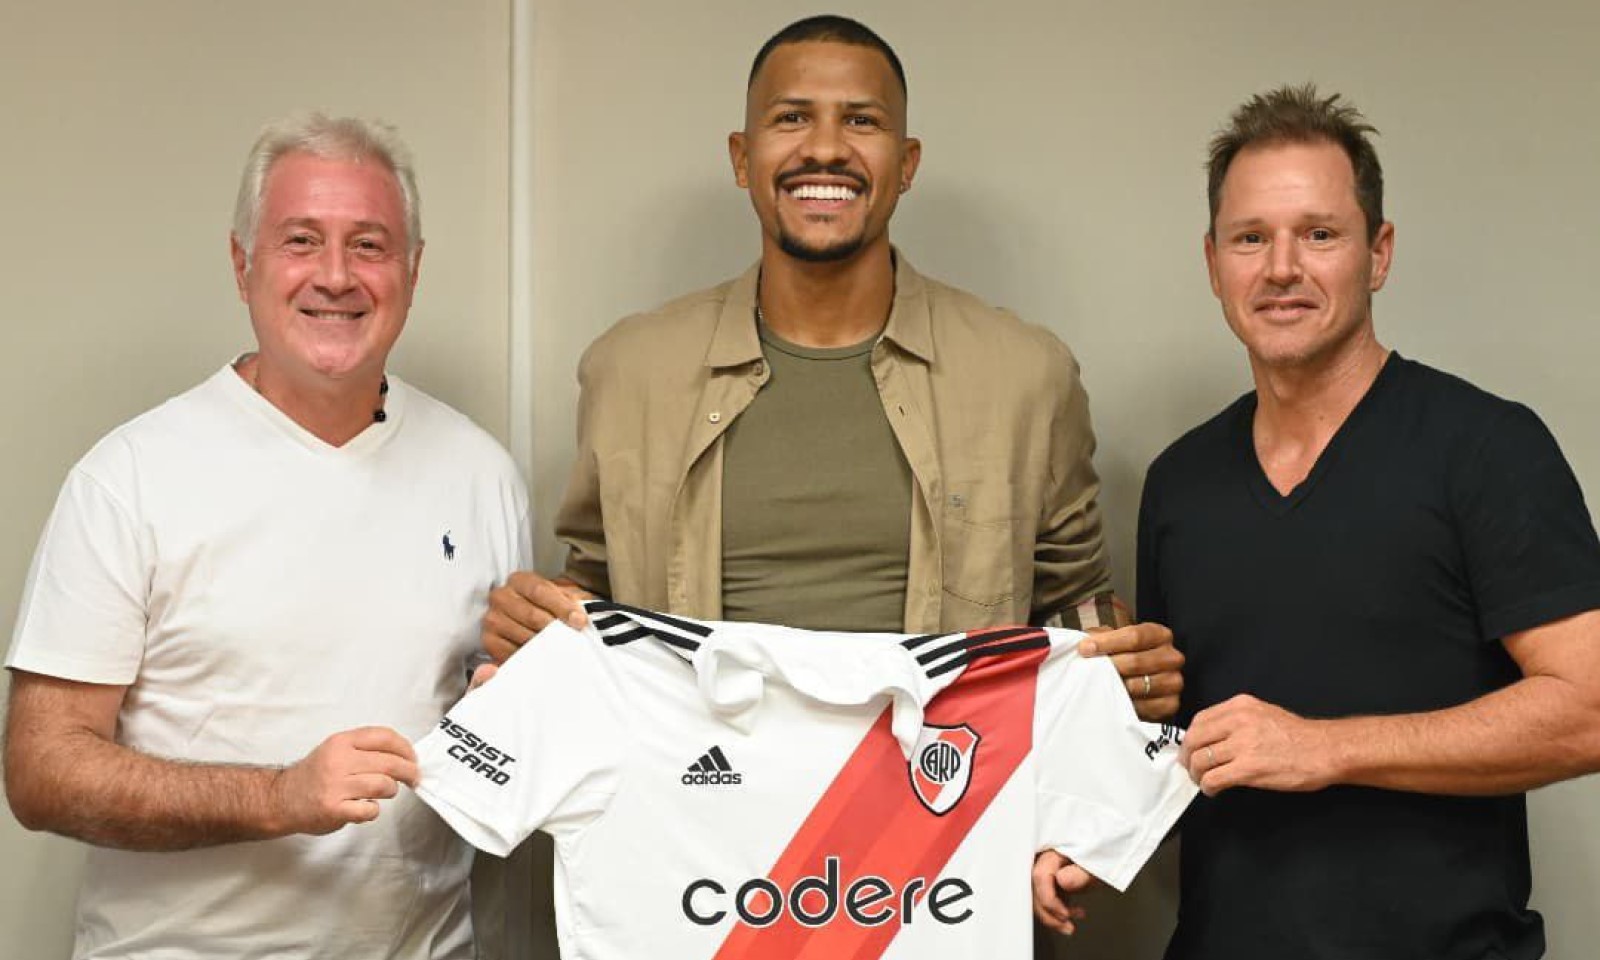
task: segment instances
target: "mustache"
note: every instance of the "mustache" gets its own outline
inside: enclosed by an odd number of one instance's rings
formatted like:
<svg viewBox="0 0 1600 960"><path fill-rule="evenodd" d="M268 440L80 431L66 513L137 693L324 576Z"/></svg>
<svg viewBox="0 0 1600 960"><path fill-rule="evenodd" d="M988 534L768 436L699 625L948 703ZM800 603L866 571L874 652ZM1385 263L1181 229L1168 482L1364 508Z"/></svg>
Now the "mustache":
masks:
<svg viewBox="0 0 1600 960"><path fill-rule="evenodd" d="M868 187L866 179L861 175L841 165L831 164L826 165L813 162L783 173L778 176L776 183L779 188L783 188L796 179L817 176L827 176L847 179L855 183L860 191L865 192Z"/></svg>

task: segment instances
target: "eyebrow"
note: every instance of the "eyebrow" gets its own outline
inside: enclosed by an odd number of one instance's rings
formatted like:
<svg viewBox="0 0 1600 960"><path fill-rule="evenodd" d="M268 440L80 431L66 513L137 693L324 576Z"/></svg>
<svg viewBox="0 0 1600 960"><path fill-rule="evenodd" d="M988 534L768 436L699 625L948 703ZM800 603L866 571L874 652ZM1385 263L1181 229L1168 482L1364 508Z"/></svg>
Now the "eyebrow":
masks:
<svg viewBox="0 0 1600 960"><path fill-rule="evenodd" d="M388 235L393 232L388 226L381 222L360 220L354 222L355 232L370 232ZM308 227L321 228L323 222L316 218L304 217L287 218L279 223L279 228Z"/></svg>
<svg viewBox="0 0 1600 960"><path fill-rule="evenodd" d="M1267 225L1267 221L1259 217L1252 217L1219 222L1219 228L1231 230L1262 227ZM1295 217L1297 222L1331 222L1340 219L1339 215L1324 211L1314 211Z"/></svg>
<svg viewBox="0 0 1600 960"><path fill-rule="evenodd" d="M841 105L848 110L855 110L872 109L888 113L889 109L885 103L879 100L870 98L859 100L847 100ZM775 99L769 103L767 109L783 106L796 107L813 107L819 102L811 98L789 97L782 97Z"/></svg>

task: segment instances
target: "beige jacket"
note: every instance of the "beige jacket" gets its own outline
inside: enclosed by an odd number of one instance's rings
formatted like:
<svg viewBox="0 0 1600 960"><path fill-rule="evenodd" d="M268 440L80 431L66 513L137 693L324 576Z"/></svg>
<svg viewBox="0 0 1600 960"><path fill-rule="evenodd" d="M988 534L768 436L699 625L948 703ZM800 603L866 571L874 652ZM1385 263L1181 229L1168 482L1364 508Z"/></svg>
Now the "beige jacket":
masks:
<svg viewBox="0 0 1600 960"><path fill-rule="evenodd" d="M915 478L904 632L921 633L1042 620L1110 587L1097 503L1098 480L1090 459L1095 448L1086 398L1072 354L1056 336L949 286L922 277L897 255L895 300L871 364L886 413ZM735 280L676 300L652 312L625 318L592 344L581 361L577 458L557 520L557 536L571 548L565 574L593 592L649 608L714 620L721 615L722 434L768 380L753 316L757 268Z"/></svg>

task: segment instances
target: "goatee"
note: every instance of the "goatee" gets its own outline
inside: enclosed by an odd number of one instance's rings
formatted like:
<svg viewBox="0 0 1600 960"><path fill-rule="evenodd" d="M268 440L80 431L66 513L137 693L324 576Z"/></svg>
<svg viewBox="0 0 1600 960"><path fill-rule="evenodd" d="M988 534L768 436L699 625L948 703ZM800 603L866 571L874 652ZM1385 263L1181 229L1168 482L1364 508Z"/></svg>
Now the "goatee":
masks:
<svg viewBox="0 0 1600 960"><path fill-rule="evenodd" d="M806 245L797 238L785 231L780 231L779 239L780 249L788 255L804 262L825 263L841 261L849 258L858 252L863 246L863 239L859 237L849 239L822 247Z"/></svg>

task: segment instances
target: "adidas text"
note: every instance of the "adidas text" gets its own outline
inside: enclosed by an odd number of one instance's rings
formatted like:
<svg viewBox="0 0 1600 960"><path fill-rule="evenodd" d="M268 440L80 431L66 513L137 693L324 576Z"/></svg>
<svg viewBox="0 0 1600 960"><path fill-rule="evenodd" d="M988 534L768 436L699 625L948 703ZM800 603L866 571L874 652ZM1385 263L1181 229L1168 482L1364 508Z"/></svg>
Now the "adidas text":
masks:
<svg viewBox="0 0 1600 960"><path fill-rule="evenodd" d="M698 771L697 772L685 773L680 780L685 785L737 785L742 783L742 775L736 772L710 771L712 772Z"/></svg>

